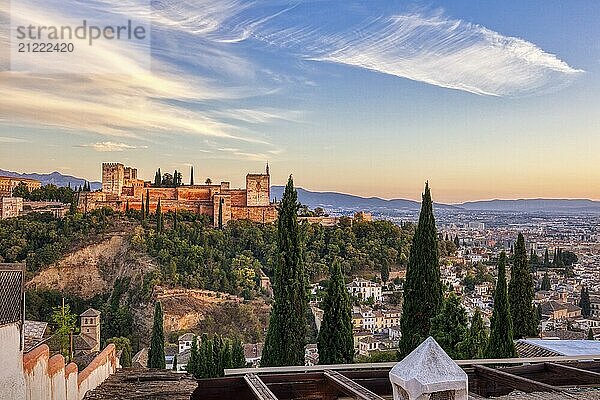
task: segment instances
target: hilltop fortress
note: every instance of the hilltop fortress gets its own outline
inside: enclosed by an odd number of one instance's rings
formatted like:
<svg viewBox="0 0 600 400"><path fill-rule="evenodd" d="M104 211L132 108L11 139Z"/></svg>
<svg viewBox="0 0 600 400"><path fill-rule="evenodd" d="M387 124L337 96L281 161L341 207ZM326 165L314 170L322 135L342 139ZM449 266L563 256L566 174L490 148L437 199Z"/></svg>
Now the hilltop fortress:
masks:
<svg viewBox="0 0 600 400"><path fill-rule="evenodd" d="M255 222L268 223L275 221L277 217L276 205L270 201L270 178L268 164L264 174L246 174L246 189L232 189L229 182L222 182L218 184L184 185L173 187L153 187L150 182L137 178L137 169L118 163L102 163L102 190L97 192L79 192L78 209L83 212L104 207L109 207L118 211L125 211L127 205L130 209L141 210L142 202L150 201L150 211L155 212L159 199L162 211L186 210L197 213L212 216L215 226L218 222L219 204L221 205L223 225L232 220L248 219Z"/></svg>

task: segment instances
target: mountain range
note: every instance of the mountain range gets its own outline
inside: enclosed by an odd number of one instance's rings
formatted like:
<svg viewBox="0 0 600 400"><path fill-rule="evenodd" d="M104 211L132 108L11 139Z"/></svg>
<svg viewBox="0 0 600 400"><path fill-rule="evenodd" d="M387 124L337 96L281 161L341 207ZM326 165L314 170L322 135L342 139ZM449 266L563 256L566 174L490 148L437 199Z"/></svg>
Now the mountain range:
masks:
<svg viewBox="0 0 600 400"><path fill-rule="evenodd" d="M600 213L600 202L586 199L521 199L513 200L496 199L492 200L473 201L456 204L450 204L434 203L435 209L474 211L513 212L576 213L580 212L593 213ZM403 199L383 199L376 197L364 197L334 192L316 192L297 187L298 198L301 203L313 208L359 210L371 211L418 210L421 202ZM272 198L281 198L285 186L271 186L271 194Z"/></svg>
<svg viewBox="0 0 600 400"><path fill-rule="evenodd" d="M44 185L52 184L61 187L70 185L73 189L83 185L86 181L85 179L59 173L60 172L55 171L51 173L44 174L36 173L19 173L0 169L0 176L6 176L10 177L34 179L39 180L43 186ZM101 182L89 182L91 190L96 190L101 188L102 186Z"/></svg>
<svg viewBox="0 0 600 400"><path fill-rule="evenodd" d="M434 203L435 209L472 211L511 212L586 213L600 213L600 201L584 199L516 199L512 200L501 199L472 201L458 204L452 204ZM376 197L365 197L335 192L317 192L298 187L297 189L299 202L311 208L320 207L329 210L360 210L385 213L387 211L411 211L420 209L420 202L404 199L384 199ZM36 179L41 181L42 185L53 184L57 186L70 186L75 188L84 184L87 180L80 178L63 174L56 171L48 174L32 173L19 173L0 169L0 176L5 176ZM271 186L271 195L272 199L281 199L285 186ZM101 182L90 182L91 190L97 190L101 188Z"/></svg>

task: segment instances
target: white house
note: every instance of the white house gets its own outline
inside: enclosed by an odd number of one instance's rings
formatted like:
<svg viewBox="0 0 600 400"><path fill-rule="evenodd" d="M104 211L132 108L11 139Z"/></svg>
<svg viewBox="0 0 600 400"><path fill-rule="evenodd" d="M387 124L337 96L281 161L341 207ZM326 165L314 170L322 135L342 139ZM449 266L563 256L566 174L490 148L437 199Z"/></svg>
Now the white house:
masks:
<svg viewBox="0 0 600 400"><path fill-rule="evenodd" d="M346 286L351 295L355 296L364 301L372 297L376 303L382 301L382 286L379 284L360 278L356 278Z"/></svg>

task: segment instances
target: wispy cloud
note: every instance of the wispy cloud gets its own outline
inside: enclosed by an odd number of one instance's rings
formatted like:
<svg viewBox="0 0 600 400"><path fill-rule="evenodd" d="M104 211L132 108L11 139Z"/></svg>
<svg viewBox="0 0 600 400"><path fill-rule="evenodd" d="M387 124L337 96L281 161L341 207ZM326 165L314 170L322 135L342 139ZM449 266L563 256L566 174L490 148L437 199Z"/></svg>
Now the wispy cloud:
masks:
<svg viewBox="0 0 600 400"><path fill-rule="evenodd" d="M0 136L0 143L23 143L30 142L27 140L22 138L10 137Z"/></svg>
<svg viewBox="0 0 600 400"><path fill-rule="evenodd" d="M99 142L88 144L81 144L76 147L86 147L91 148L99 152L120 152L131 149L147 148L147 146L135 146L120 142L120 143L108 141Z"/></svg>
<svg viewBox="0 0 600 400"><path fill-rule="evenodd" d="M264 27L264 33L255 37L270 44L288 49L304 59L349 65L447 88L483 95L500 96L522 96L557 89L567 85L583 71L572 67L556 56L523 39L503 35L479 25L447 17L441 12L386 15L355 20L349 18L351 23L332 29L328 26L308 24L284 27Z"/></svg>
<svg viewBox="0 0 600 400"><path fill-rule="evenodd" d="M152 71L146 71L141 63L144 49L121 49L106 41L98 41L90 57L100 74L44 75L25 73L0 73L0 120L2 124L59 128L79 135L89 133L104 136L107 140L96 143L120 144L122 140L139 139L149 140L154 136L188 135L210 137L219 143L216 147L237 149L228 153L247 158L260 158L280 149L267 149L254 153L252 144L268 144L269 140L249 129L246 125L266 125L281 120L297 122L304 118L302 111L282 110L263 100L258 108L248 100L257 97L268 98L284 86L315 84L313 79L301 77L303 59L357 67L442 87L490 96L522 96L556 89L568 84L583 72L525 39L506 36L476 24L449 18L442 13L405 13L400 10L379 10L375 5L365 13L356 13L352 3L327 2L212 0L155 0L150 18L154 28L152 47ZM142 0L76 0L78 6L68 9L60 0L49 0L42 12L28 1L13 3L12 17L27 22L60 25L64 15L81 15L101 8L121 15L143 17L145 12ZM278 57L289 57L293 65L289 70L261 59L249 47L276 51ZM6 46L8 37L0 37L0 46ZM332 14L337 16L335 23L328 20ZM322 12L321 7L329 7L331 12ZM0 9L6 18L9 10ZM101 146L113 150L119 147Z"/></svg>

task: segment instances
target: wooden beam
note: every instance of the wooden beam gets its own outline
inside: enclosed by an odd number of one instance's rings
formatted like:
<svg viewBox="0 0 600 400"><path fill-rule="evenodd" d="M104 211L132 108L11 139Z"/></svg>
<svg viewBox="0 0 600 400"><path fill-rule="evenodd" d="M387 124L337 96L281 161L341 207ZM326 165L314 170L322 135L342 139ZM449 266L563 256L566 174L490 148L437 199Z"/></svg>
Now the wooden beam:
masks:
<svg viewBox="0 0 600 400"><path fill-rule="evenodd" d="M247 374L243 377L246 383L252 392L254 396L257 400L277 400L277 398L266 385L257 375L253 374Z"/></svg>
<svg viewBox="0 0 600 400"><path fill-rule="evenodd" d="M551 372L556 373L579 382L583 381L587 384L600 384L600 373L591 371L562 364L558 364L550 362L543 363L547 370Z"/></svg>
<svg viewBox="0 0 600 400"><path fill-rule="evenodd" d="M353 397L359 400L383 400L383 398L374 393L350 379L336 371L330 370L325 370L324 375L328 381L345 394Z"/></svg>
<svg viewBox="0 0 600 400"><path fill-rule="evenodd" d="M473 365L477 376L505 385L514 389L529 393L530 392L565 392L564 390L558 387L550 385L529 379L503 371L500 369L495 369L480 365Z"/></svg>

